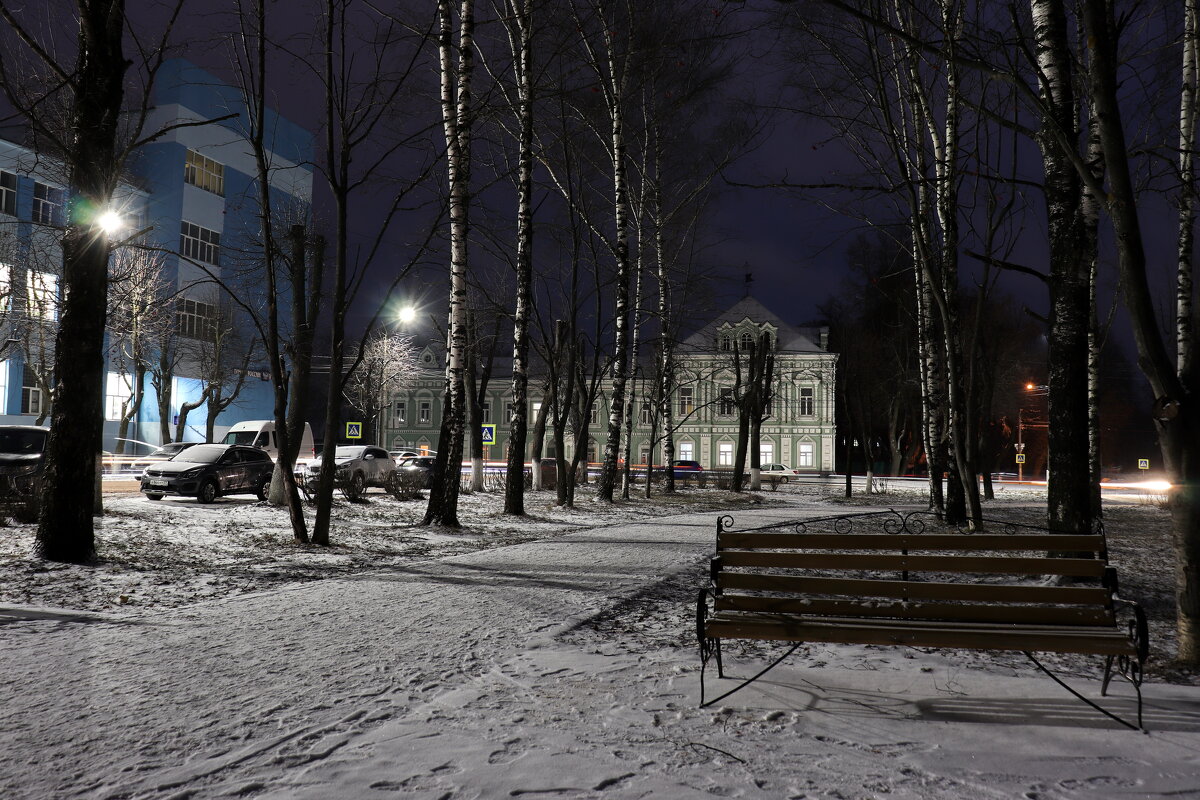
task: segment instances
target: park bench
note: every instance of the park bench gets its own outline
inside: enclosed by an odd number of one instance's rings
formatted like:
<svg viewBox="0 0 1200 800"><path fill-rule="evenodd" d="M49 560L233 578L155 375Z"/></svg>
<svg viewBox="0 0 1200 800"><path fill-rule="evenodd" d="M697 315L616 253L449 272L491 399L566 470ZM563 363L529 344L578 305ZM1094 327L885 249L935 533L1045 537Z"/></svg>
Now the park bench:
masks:
<svg viewBox="0 0 1200 800"><path fill-rule="evenodd" d="M717 519L716 553L710 561L710 584L700 590L695 617L701 657L701 707L717 702L761 677L804 643L835 643L1022 652L1041 670L1085 703L1126 726L1142 730L1141 670L1148 652L1146 619L1141 607L1118 596L1116 570L1108 564L1105 535L1062 535L1031 526L986 520L982 532L964 532L945 525L930 513L885 511L789 522L738 530L728 514ZM1105 695L1114 672L1130 682L1137 693L1138 725L1122 720L1063 682L1036 659L1034 652L1092 654L1106 658L1101 694ZM719 677L725 677L720 643L727 638L789 642L793 646L757 674L713 700L705 700L705 665L715 657Z"/></svg>

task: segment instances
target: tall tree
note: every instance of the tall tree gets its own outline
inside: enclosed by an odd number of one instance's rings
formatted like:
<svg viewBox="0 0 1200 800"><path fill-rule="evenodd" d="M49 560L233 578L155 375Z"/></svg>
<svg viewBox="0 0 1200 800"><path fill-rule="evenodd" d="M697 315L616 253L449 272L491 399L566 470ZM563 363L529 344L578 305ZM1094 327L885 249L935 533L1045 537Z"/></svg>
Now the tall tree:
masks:
<svg viewBox="0 0 1200 800"><path fill-rule="evenodd" d="M458 527L457 506L461 479L466 397L463 375L465 366L469 216L471 198L470 175L470 148L474 110L472 104L472 82L474 67L474 0L461 0L457 18L457 43L455 39L455 16L449 0L439 0L437 5L442 124L445 138L450 227L450 284L446 371L441 433L435 474L423 523Z"/></svg>
<svg viewBox="0 0 1200 800"><path fill-rule="evenodd" d="M125 160L141 140L147 115L147 103L129 113L124 90L131 67L139 72L140 84L151 91L180 4L168 9L161 37L139 37L139 62L130 61L123 49L127 28L124 0L75 0L76 29L73 46L63 44L57 20L49 20L43 8L31 8L4 0L0 6L5 41L0 46L0 87L16 113L30 125L42 148L62 159L68 174L69 195L67 220L63 238L62 287L64 299L55 349L55 402L46 454L36 550L40 556L56 561L83 562L93 558L95 546L91 504L78 502L79 487L95 485L96 461L78 454L101 452L103 419L105 326L110 241L99 224L99 215L109 209ZM65 119L54 111L65 108Z"/></svg>

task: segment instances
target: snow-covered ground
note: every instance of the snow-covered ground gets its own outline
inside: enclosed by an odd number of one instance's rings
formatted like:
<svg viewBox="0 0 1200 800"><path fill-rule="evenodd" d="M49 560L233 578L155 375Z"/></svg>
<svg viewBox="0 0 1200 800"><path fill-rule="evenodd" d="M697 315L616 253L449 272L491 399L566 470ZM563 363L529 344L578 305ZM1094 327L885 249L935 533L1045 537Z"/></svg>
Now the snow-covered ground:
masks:
<svg viewBox="0 0 1200 800"><path fill-rule="evenodd" d="M101 564L84 568L32 561L32 528L17 525L0 531L0 798L498 798L502 797L1053 798L1200 796L1200 693L1193 676L1170 668L1171 569L1166 512L1154 504L1113 504L1106 513L1111 556L1121 573L1123 592L1147 604L1155 647L1145 692L1148 735L1128 731L1081 705L1017 655L818 645L803 647L765 679L714 708L699 710L693 603L712 544L716 509L756 523L855 510L820 489L792 487L755 498L692 489L667 502L597 505L582 499L575 511L553 509L546 494L531 498L527 520L504 519L495 496L464 497L462 532L418 528L423 506L371 493L367 504L338 504L332 549L293 545L284 512L246 499L223 500L211 506L110 494L98 535ZM1035 520L1038 492L1006 488L987 514ZM728 671L743 676L763 665L771 646L728 644ZM1074 683L1095 696L1096 659L1047 659ZM1132 709L1132 690L1116 681L1107 705L1127 716ZM920 503L918 495L892 493L871 502L898 507Z"/></svg>

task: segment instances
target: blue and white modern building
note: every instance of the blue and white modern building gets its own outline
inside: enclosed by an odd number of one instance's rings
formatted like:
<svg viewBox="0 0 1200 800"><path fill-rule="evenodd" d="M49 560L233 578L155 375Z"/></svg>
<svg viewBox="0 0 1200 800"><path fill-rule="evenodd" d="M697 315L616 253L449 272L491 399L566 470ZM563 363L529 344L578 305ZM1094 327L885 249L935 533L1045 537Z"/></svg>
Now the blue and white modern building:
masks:
<svg viewBox="0 0 1200 800"><path fill-rule="evenodd" d="M180 346L167 409L172 438L181 406L199 401L205 383L198 376L204 348L221 316L230 314L227 290L235 291L242 300L259 307L264 287L256 162L245 133L248 127L247 108L240 91L185 60L168 61L160 72L146 132L166 131L135 155L117 200L129 231L148 229L141 241L156 249L160 288L173 314L172 331ZM18 144L0 140L0 293L12 323L0 360L0 422L33 423L45 411L61 270L60 229L65 201L65 175L49 160ZM312 133L272 112L267 116L272 204L285 225L309 222L312 196ZM265 359L260 348L238 400L215 421L217 438L236 420L270 418L274 409L269 383L260 379ZM132 395L132 370L118 352L110 356L106 403L105 449L114 450L122 407ZM125 435L129 439L157 445L162 437L158 395L148 377L140 409ZM207 413L203 404L188 413L182 440L204 440ZM245 339L258 333L246 315L237 323Z"/></svg>

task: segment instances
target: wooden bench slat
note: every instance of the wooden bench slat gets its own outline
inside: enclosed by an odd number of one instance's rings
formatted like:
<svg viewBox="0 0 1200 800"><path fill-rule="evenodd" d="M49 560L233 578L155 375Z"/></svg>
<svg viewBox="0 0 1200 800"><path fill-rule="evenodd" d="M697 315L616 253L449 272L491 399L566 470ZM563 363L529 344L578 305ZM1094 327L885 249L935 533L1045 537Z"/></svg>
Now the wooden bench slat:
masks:
<svg viewBox="0 0 1200 800"><path fill-rule="evenodd" d="M869 570L897 572L905 571L982 574L1056 575L1099 578L1103 574L1105 563L1097 559L994 556L941 556L917 555L723 551L720 556L723 568L734 567L760 567L788 569Z"/></svg>
<svg viewBox="0 0 1200 800"><path fill-rule="evenodd" d="M1100 553L1105 551L1105 537L1097 535L1037 534L844 534L790 533L739 533L722 531L718 537L718 550L739 549L818 549L847 550L868 549L872 550L949 551L1015 551L1084 552Z"/></svg>
<svg viewBox="0 0 1200 800"><path fill-rule="evenodd" d="M1057 627L1049 629L966 626L956 623L941 627L930 625L891 626L844 619L809 620L801 617L773 620L729 619L715 617L708 620L705 627L706 635L719 638L742 638L770 640L915 646L919 647L1064 652L1106 655L1133 655L1134 647L1125 635L1118 631L1083 630L1072 632Z"/></svg>
<svg viewBox="0 0 1200 800"><path fill-rule="evenodd" d="M915 620L957 620L965 622L1007 622L1031 624L1087 625L1101 627L1113 627L1114 615L1107 609L1084 606L1006 605L920 602L907 603L785 598L731 594L727 593L715 599L714 607L717 612L733 612L799 614L872 618L887 617Z"/></svg>
<svg viewBox="0 0 1200 800"><path fill-rule="evenodd" d="M1100 587L1050 586L999 584L964 584L956 583L812 577L795 575L732 573L722 571L717 577L716 587L722 591L727 589L817 595L834 595L904 599L1050 603L1104 606L1108 603L1108 591Z"/></svg>

